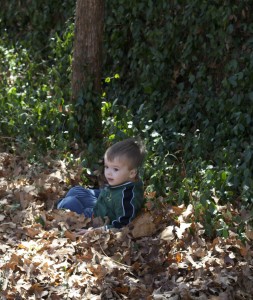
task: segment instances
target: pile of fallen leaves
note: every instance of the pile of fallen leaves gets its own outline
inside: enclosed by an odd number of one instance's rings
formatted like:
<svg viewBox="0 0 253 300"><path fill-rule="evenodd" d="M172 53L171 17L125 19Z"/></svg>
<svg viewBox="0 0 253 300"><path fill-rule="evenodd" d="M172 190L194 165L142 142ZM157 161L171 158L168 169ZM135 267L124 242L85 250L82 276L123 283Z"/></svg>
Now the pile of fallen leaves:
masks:
<svg viewBox="0 0 253 300"><path fill-rule="evenodd" d="M102 231L80 238L76 233L77 229L90 227L90 220L72 212L55 209L55 201L64 195L70 185L78 184L80 177L80 169L67 167L64 161L52 161L46 157L47 166L29 164L25 159L6 153L0 153L0 299L139 299L188 299L252 299L253 291L253 254L252 243L253 235L251 227L246 233L246 243L242 243L235 232L231 232L228 239L218 238L207 240L202 225L194 221L194 210L192 206L173 207L159 199L150 203L142 213L128 226L121 230Z"/></svg>

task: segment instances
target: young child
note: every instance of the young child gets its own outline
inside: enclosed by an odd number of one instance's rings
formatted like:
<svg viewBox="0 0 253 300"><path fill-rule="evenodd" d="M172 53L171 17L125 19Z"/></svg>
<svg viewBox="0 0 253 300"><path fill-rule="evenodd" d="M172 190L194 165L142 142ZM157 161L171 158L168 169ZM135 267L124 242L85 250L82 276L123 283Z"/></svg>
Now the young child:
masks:
<svg viewBox="0 0 253 300"><path fill-rule="evenodd" d="M143 183L139 176L139 171L143 163L145 152L144 147L141 142L131 138L124 140L116 143L107 149L104 156L104 174L108 184L101 190L96 190L86 189L80 186L74 187L66 194L66 197L59 201L57 208L62 208L69 209L78 213L83 214L87 217L100 217L103 219L109 219L109 224L105 225L104 229L113 228L121 228L131 222L136 216L144 204L144 196Z"/></svg>

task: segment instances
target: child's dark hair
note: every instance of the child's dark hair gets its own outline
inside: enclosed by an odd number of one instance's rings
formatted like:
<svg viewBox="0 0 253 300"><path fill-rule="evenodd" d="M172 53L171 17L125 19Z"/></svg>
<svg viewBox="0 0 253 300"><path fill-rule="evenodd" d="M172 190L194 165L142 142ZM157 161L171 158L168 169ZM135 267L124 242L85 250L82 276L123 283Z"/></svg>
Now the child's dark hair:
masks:
<svg viewBox="0 0 253 300"><path fill-rule="evenodd" d="M106 157L110 161L114 160L116 157L123 156L129 161L130 167L132 169L136 168L138 169L143 163L145 155L145 148L143 143L141 140L133 138L128 138L128 139L118 142L109 147L105 153Z"/></svg>

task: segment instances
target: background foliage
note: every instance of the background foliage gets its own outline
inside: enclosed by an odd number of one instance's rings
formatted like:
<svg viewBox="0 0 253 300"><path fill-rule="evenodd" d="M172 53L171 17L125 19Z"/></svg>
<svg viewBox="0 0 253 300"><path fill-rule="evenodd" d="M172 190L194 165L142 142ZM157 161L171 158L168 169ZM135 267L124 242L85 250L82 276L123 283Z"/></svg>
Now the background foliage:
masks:
<svg viewBox="0 0 253 300"><path fill-rule="evenodd" d="M127 136L140 135L147 144L147 156L144 177L149 195L153 192L174 204L191 203L195 206L196 219L204 222L208 235L224 234L234 221L232 217L227 219L216 210L216 205L233 203L250 211L252 207L252 190L253 148L252 144L253 98L252 82L253 78L253 21L251 15L253 5L251 1L189 1L132 1L106 1L104 49L104 88L102 113L105 139L103 148L109 143ZM0 107L1 111L1 139L12 138L13 144L28 148L35 153L52 149L59 150L63 153L73 153L73 142L80 143L80 136L77 132L77 124L70 99L70 79L72 52L74 11L73 1L18 1L4 1L1 13L0 69L1 83ZM85 157L91 160L94 147L92 140L87 142ZM85 163L87 171L90 163Z"/></svg>

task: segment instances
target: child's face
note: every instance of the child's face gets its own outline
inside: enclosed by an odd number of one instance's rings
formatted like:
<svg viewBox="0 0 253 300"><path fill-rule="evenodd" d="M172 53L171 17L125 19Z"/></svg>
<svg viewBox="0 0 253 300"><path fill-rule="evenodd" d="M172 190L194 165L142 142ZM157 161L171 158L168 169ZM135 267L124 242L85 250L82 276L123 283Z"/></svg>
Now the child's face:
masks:
<svg viewBox="0 0 253 300"><path fill-rule="evenodd" d="M130 181L134 181L135 178L137 173L136 169L134 169L130 170L127 161L123 158L116 157L113 161L109 161L106 156L104 158L104 173L106 178L109 185L114 186L119 185L125 182Z"/></svg>

